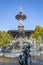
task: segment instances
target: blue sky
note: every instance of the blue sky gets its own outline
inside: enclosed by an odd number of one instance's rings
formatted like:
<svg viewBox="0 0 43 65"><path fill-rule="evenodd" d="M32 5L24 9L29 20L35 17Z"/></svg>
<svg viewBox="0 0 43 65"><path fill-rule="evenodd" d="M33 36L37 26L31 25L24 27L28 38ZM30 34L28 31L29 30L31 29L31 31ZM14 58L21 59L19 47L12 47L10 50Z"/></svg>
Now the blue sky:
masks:
<svg viewBox="0 0 43 65"><path fill-rule="evenodd" d="M0 30L4 30L8 31L9 30L15 30L16 29L17 31L18 27L17 29L18 25L18 21L15 19L15 15L18 14L20 6L22 7L23 11L23 13L27 16L26 20L22 21L24 22L24 29L27 30L25 29L30 30L34 30L35 26L38 25L42 26L43 28L43 0L0 0Z"/></svg>

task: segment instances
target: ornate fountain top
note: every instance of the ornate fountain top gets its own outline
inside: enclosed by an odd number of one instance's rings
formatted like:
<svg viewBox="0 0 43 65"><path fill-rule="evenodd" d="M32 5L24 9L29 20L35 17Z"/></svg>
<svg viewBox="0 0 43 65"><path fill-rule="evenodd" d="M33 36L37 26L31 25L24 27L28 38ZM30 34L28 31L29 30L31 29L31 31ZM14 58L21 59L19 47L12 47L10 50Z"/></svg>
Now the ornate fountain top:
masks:
<svg viewBox="0 0 43 65"><path fill-rule="evenodd" d="M26 19L26 15L24 15L22 11L23 11L22 8L23 7L20 7L19 14L16 15L15 18L20 21L21 20L25 20Z"/></svg>

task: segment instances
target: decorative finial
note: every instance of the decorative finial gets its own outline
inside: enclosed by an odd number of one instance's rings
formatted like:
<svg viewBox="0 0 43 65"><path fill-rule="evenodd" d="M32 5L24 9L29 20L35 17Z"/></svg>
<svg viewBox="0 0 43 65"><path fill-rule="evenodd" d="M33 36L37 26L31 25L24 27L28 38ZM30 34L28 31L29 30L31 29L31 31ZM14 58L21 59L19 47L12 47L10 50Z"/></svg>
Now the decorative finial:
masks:
<svg viewBox="0 0 43 65"><path fill-rule="evenodd" d="M19 12L23 12L22 7L20 5Z"/></svg>

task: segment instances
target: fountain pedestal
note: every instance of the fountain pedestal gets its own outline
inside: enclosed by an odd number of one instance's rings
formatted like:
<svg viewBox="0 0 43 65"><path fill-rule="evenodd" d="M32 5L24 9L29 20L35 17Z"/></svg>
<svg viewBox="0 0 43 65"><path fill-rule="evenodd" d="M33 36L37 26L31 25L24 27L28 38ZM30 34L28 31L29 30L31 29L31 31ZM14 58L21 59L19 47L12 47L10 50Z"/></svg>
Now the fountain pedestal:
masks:
<svg viewBox="0 0 43 65"><path fill-rule="evenodd" d="M20 7L20 11L19 14L18 14L14 17L19 21L18 24L19 24L18 27L19 36L20 42L19 40L20 44L21 45L19 45L22 50L23 47L23 43L22 38L26 37L25 36L24 28L23 21L24 20L26 19L26 14L25 16L21 10L22 10Z"/></svg>

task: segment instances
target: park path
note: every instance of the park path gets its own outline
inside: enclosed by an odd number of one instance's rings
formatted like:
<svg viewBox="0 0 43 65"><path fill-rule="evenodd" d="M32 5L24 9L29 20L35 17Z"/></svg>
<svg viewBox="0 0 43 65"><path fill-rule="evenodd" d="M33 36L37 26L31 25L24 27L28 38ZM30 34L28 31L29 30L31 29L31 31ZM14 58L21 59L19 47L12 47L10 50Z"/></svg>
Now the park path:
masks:
<svg viewBox="0 0 43 65"><path fill-rule="evenodd" d="M17 62L8 62L10 63L6 62L0 62L0 65L19 65L19 63ZM33 63L28 65L43 65L43 62L39 62L37 63Z"/></svg>

